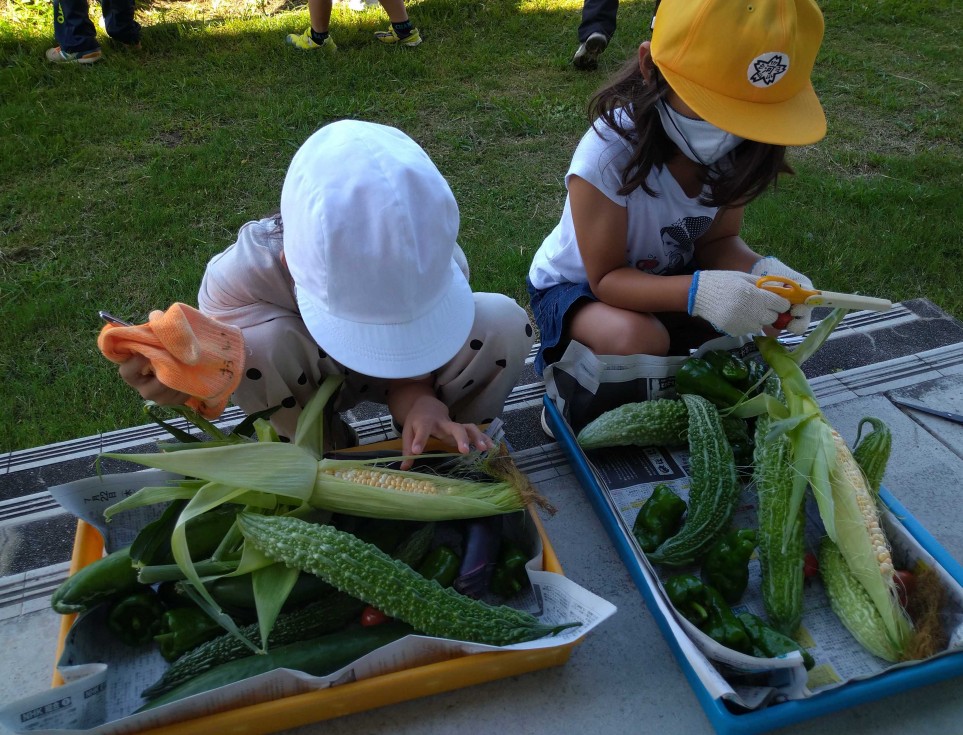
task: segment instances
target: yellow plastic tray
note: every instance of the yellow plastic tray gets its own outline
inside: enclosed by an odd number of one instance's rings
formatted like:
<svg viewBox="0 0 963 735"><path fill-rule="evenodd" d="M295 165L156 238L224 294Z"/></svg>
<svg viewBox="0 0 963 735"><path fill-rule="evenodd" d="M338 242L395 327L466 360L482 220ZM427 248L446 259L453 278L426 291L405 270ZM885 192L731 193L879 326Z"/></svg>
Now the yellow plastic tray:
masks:
<svg viewBox="0 0 963 735"><path fill-rule="evenodd" d="M228 732L238 735L258 735L275 732L384 706L563 664L568 660L577 641L554 648L474 654L320 690L261 703L143 731L143 735L193 735L199 732ZM102 556L104 548L103 539L94 527L81 520L78 524L70 569L71 574ZM562 574L562 568L540 520L533 511L528 510L543 544L543 570ZM52 687L64 683L55 667L63 649L65 638L76 616L69 615L62 618L56 654ZM361 446L365 450L399 447L396 441Z"/></svg>

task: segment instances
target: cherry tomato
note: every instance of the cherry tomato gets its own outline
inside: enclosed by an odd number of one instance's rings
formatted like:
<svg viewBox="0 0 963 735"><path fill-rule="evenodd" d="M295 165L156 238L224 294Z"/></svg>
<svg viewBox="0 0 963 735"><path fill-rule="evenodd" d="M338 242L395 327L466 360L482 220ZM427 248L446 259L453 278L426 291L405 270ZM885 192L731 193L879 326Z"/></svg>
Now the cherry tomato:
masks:
<svg viewBox="0 0 963 735"><path fill-rule="evenodd" d="M373 626L382 624L388 621L390 618L381 611L371 606L367 606L362 612L360 621L362 626Z"/></svg>
<svg viewBox="0 0 963 735"><path fill-rule="evenodd" d="M817 575L819 571L819 567L818 560L815 554L810 552L805 554L804 561L804 577L809 578Z"/></svg>

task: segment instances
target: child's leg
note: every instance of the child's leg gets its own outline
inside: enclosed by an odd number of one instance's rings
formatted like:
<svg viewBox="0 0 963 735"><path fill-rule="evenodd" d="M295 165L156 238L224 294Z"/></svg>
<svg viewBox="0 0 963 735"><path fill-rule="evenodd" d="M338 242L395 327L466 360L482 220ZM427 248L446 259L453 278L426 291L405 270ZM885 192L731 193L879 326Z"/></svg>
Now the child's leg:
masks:
<svg viewBox="0 0 963 735"><path fill-rule="evenodd" d="M475 320L467 343L451 361L436 372L436 388L438 396L449 408L452 419L461 423L487 423L501 414L505 402L518 379L534 340L534 332L525 310L509 297L491 293L475 293Z"/></svg>
<svg viewBox="0 0 963 735"><path fill-rule="evenodd" d="M286 38L287 43L303 50L322 49L328 53L336 52L337 47L329 33L330 20L332 9L332 0L308 0L309 17L310 21L309 27L302 34L288 34Z"/></svg>
<svg viewBox="0 0 963 735"><path fill-rule="evenodd" d="M405 5L403 0L379 0L379 1L392 23L402 23L409 20Z"/></svg>
<svg viewBox="0 0 963 735"><path fill-rule="evenodd" d="M70 53L91 51L100 47L96 37L96 29L89 16L89 8L87 0L54 0L53 6L54 16L54 33L56 41L62 50Z"/></svg>
<svg viewBox="0 0 963 735"><path fill-rule="evenodd" d="M110 37L128 45L137 45L140 41L141 26L135 19L135 5L133 0L101 0L102 8L106 31Z"/></svg>
<svg viewBox="0 0 963 735"><path fill-rule="evenodd" d="M642 354L660 356L667 355L670 347L670 335L663 323L653 315L618 308L596 301L583 303L574 309L569 321L568 337L584 344L597 354L624 355Z"/></svg>
<svg viewBox="0 0 963 735"><path fill-rule="evenodd" d="M391 20L391 26L388 31L376 32L375 37L383 43L391 45L396 44L409 47L418 46L422 41L419 30L413 26L409 18L405 7L404 0L378 0Z"/></svg>
<svg viewBox="0 0 963 735"><path fill-rule="evenodd" d="M325 33L329 31L331 12L332 14L332 0L308 0L308 5L311 28L318 33Z"/></svg>

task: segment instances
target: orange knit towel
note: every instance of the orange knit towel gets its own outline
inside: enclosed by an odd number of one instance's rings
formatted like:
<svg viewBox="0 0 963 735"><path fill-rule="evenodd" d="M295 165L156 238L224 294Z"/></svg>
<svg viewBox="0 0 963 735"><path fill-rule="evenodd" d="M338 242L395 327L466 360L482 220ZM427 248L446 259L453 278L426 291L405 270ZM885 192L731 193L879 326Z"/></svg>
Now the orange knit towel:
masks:
<svg viewBox="0 0 963 735"><path fill-rule="evenodd" d="M241 379L244 365L244 345L241 330L234 326L221 323L182 303L174 303L166 312L158 310L151 313L147 324L128 327L105 324L98 337L98 347L107 359L119 364L136 354L142 355L148 359L158 380L167 387L191 395L186 404L208 419L219 417Z"/></svg>

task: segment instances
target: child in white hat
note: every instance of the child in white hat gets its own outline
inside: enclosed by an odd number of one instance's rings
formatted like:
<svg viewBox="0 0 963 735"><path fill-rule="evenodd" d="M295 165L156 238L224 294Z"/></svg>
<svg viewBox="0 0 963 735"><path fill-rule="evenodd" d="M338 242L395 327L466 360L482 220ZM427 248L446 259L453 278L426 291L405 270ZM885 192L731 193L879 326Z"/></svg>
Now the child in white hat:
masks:
<svg viewBox="0 0 963 735"><path fill-rule="evenodd" d="M457 242L459 210L448 184L424 151L400 130L371 123L348 120L331 123L313 134L294 156L283 184L280 216L247 223L240 230L237 242L209 262L200 288L199 307L204 314L241 328L246 348L245 373L233 399L247 414L280 405L271 421L284 441L293 438L297 416L327 375L342 374L345 379L333 407L342 412L364 401L386 404L402 432L403 454L421 453L432 436L464 452L492 446L477 425L498 417L533 344L533 331L525 310L505 295L471 292L466 260ZM139 376L139 365L126 365L120 372L146 398L169 404L184 402L150 377Z"/></svg>
<svg viewBox="0 0 963 735"><path fill-rule="evenodd" d="M811 287L810 279L774 258L759 256L740 236L744 207L790 169L784 160L785 146L815 143L826 134L825 116L809 79L823 33L823 17L813 0L755 0L746 4L727 0L661 0L653 22L653 33L617 78L593 98L590 109L594 123L577 148L566 177L567 197L560 222L536 252L528 276L531 304L542 343L535 365L537 372L560 358L570 340L577 340L600 355L680 355L720 332L738 336L776 330L773 323L799 335L809 327L811 307L796 305L754 284L761 275L780 275Z"/></svg>

